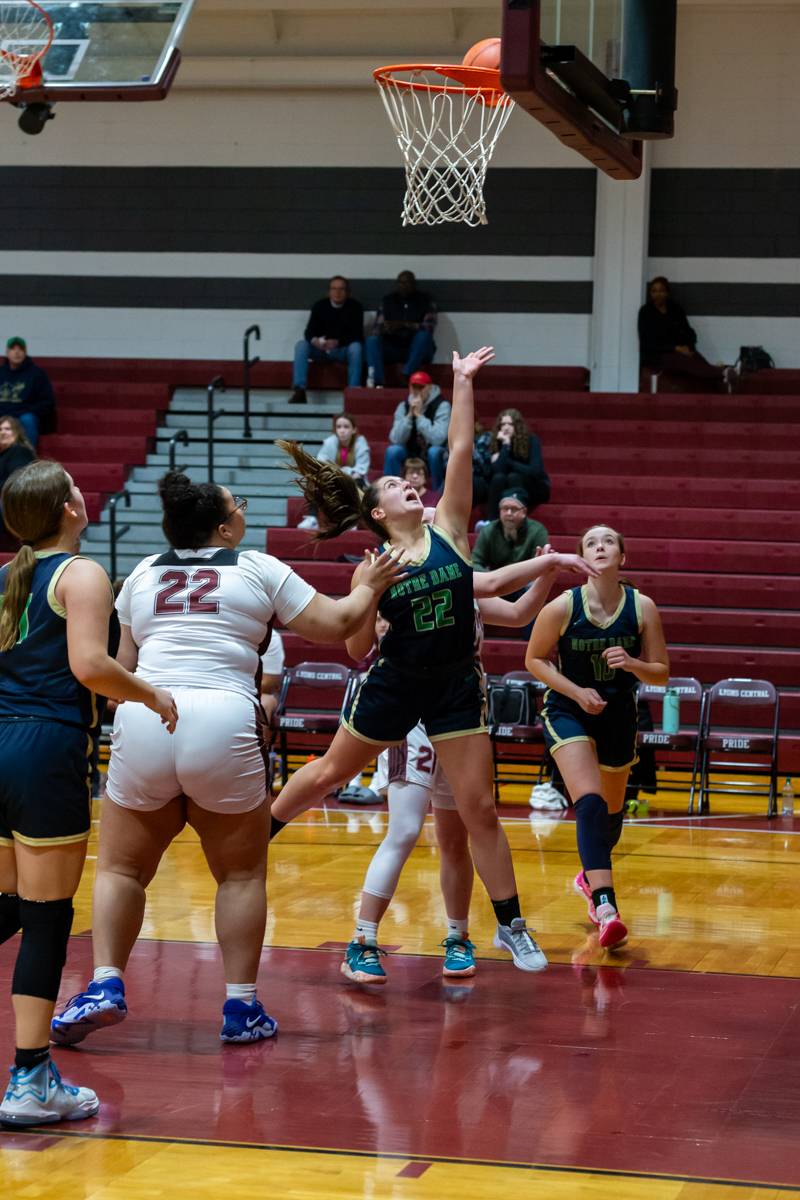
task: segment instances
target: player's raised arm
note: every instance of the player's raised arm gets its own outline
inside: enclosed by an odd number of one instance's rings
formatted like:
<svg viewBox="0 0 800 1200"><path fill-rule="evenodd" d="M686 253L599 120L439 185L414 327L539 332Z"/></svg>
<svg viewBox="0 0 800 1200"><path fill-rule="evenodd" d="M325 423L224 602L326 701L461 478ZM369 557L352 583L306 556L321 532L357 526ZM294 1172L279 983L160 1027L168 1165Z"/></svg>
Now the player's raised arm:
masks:
<svg viewBox="0 0 800 1200"><path fill-rule="evenodd" d="M436 508L435 522L459 543L459 549L468 556L469 550L467 539L469 520L472 509L472 457L475 423L473 381L480 368L495 358L493 347L483 347L462 357L453 351L453 382L452 409L448 438L449 456L442 498Z"/></svg>

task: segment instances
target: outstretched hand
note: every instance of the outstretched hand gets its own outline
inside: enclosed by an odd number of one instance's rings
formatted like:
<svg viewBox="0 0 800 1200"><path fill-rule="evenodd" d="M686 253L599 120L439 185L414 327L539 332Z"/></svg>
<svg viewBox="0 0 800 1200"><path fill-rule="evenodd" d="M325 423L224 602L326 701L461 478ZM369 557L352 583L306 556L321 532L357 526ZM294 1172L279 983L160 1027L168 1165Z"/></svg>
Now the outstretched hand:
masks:
<svg viewBox="0 0 800 1200"><path fill-rule="evenodd" d="M379 554L374 550L365 549L358 582L369 587L378 595L394 584L406 578L406 574L402 570L405 560L402 550L392 548Z"/></svg>
<svg viewBox="0 0 800 1200"><path fill-rule="evenodd" d="M494 359L495 355L493 347L482 347L461 358L457 351L453 350L453 373L465 379L472 379L483 366Z"/></svg>

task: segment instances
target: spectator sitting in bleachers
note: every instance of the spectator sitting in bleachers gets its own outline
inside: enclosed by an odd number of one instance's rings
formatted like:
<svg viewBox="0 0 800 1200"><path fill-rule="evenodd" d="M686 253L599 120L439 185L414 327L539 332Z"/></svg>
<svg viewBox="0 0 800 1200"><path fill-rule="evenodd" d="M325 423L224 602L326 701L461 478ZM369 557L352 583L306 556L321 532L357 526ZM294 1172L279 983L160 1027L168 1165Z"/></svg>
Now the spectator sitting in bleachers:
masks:
<svg viewBox="0 0 800 1200"><path fill-rule="evenodd" d="M402 478L410 483L415 489L424 507L435 507L440 498L440 491L434 490L429 487L429 475L426 463L423 459L416 457L409 457L403 465Z"/></svg>
<svg viewBox="0 0 800 1200"><path fill-rule="evenodd" d="M498 517L500 499L508 494L509 490L521 490L526 494L528 508L534 508L550 499L550 480L545 470L539 438L527 428L521 413L515 409L508 409L498 415L489 447L487 519L494 522Z"/></svg>
<svg viewBox="0 0 800 1200"><path fill-rule="evenodd" d="M475 570L487 571L535 557L537 549L548 544L548 532L541 523L528 517L528 495L520 489L505 489L499 503L499 519L484 524L473 548L473 565Z"/></svg>
<svg viewBox="0 0 800 1200"><path fill-rule="evenodd" d="M362 372L363 306L349 294L349 280L337 274L329 282L328 296L313 304L303 338L295 346L292 384L294 389L288 403L305 403L309 360L316 362L338 362L347 364L347 387L360 386Z"/></svg>
<svg viewBox="0 0 800 1200"><path fill-rule="evenodd" d="M697 335L689 323L685 311L672 299L669 281L665 276L657 276L648 284L647 301L640 309L638 317L638 330L640 345L640 365L654 373L666 371L670 373L715 381L724 385L729 392L733 390L737 377L735 368L708 362L696 349Z"/></svg>
<svg viewBox="0 0 800 1200"><path fill-rule="evenodd" d="M13 417L0 417L0 491L11 474L35 459L36 455L27 437L20 421ZM19 544L18 539L7 530L2 520L2 509L0 505L0 551L16 550Z"/></svg>
<svg viewBox="0 0 800 1200"><path fill-rule="evenodd" d="M8 339L6 359L0 366L0 417L11 415L20 422L31 445L35 450L42 425L52 416L55 406L55 400L51 383L45 371L34 363L27 355L26 341L21 337L15 336Z"/></svg>
<svg viewBox="0 0 800 1200"><path fill-rule="evenodd" d="M445 462L451 406L427 373L418 370L409 379L409 397L399 403L395 411L383 468L385 475L399 476L408 457L424 457L430 472L432 490L441 491L444 479Z"/></svg>
<svg viewBox="0 0 800 1200"><path fill-rule="evenodd" d="M377 312L372 333L366 340L365 349L368 371L367 386L384 386L384 363L402 363L402 374L409 379L424 364L432 362L436 349L434 335L437 319L435 302L429 294L418 290L413 272L406 270L397 275L397 290L384 296L380 307Z"/></svg>
<svg viewBox="0 0 800 1200"><path fill-rule="evenodd" d="M326 438L317 455L318 460L334 463L354 479L360 487L365 487L370 468L371 454L369 445L365 437L359 433L354 417L345 411L333 417L333 433ZM310 510L298 524L298 528L313 530L318 528L317 513Z"/></svg>

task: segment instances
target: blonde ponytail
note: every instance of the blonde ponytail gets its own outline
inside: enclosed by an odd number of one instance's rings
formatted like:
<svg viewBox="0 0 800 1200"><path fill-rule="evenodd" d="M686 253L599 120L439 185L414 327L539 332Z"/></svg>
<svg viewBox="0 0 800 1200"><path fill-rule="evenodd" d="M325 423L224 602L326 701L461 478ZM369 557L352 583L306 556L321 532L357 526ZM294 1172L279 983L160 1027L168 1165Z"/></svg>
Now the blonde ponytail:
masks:
<svg viewBox="0 0 800 1200"><path fill-rule="evenodd" d="M20 622L30 593L33 574L36 563L35 554L29 545L23 545L8 567L4 594L0 599L0 653L10 650L18 641Z"/></svg>

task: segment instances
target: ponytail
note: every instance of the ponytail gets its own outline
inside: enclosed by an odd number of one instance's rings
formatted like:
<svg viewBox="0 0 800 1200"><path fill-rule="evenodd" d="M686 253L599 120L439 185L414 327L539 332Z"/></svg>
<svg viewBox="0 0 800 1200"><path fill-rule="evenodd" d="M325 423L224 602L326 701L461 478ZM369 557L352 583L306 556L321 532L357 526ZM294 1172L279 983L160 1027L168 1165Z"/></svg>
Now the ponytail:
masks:
<svg viewBox="0 0 800 1200"><path fill-rule="evenodd" d="M319 530L314 534L315 540L329 540L353 528L366 527L383 540L388 538L388 531L370 515L378 502L377 490L371 485L362 493L352 477L333 464L311 457L298 442L279 439L275 444L292 459L292 464L286 464L287 469L294 471L294 477L309 507L316 509L322 520Z"/></svg>
<svg viewBox="0 0 800 1200"><path fill-rule="evenodd" d="M10 650L16 643L19 637L21 620L26 607L31 588L33 575L37 560L30 545L23 545L7 568L4 594L0 599L0 653Z"/></svg>
<svg viewBox="0 0 800 1200"><path fill-rule="evenodd" d="M64 506L71 498L71 481L63 467L54 461L37 460L14 472L5 483L0 499L5 525L23 544L8 568L0 613L0 653L10 650L18 640L21 622L31 589L36 560L32 546L53 538L59 534L64 516Z"/></svg>

